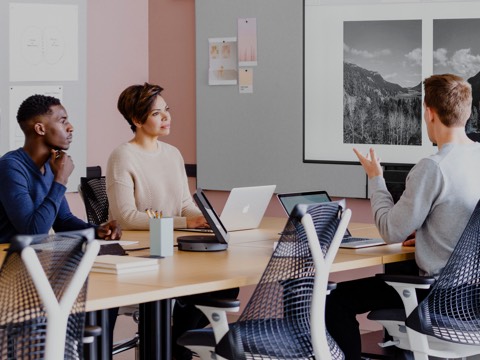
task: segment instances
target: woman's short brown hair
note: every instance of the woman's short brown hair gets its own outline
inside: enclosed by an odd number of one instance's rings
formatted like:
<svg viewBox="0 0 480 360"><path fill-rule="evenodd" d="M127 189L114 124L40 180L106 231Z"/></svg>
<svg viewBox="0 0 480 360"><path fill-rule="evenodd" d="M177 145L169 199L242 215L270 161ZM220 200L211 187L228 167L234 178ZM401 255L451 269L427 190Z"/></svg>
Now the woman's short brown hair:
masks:
<svg viewBox="0 0 480 360"><path fill-rule="evenodd" d="M133 85L126 88L120 95L117 104L117 108L129 124L133 132L136 132L136 127L134 120L141 124L145 123L157 97L161 94L163 88L157 85L153 85L146 82L142 85Z"/></svg>

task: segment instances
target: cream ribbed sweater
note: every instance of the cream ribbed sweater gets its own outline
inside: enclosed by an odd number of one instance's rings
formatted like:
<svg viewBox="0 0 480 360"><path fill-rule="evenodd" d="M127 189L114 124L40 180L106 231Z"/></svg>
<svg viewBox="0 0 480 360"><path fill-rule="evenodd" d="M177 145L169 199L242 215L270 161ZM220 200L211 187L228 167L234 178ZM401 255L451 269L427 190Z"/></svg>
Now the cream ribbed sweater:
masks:
<svg viewBox="0 0 480 360"><path fill-rule="evenodd" d="M144 209L149 208L163 212L163 216L174 216L174 228L186 227L186 218L202 215L200 211L196 206L190 194L183 159L178 149L166 143L158 141L158 150L151 152L144 151L136 145L129 143L122 144L112 152L108 161L106 179L110 215L110 219L116 219L124 230L147 230L150 223Z"/></svg>

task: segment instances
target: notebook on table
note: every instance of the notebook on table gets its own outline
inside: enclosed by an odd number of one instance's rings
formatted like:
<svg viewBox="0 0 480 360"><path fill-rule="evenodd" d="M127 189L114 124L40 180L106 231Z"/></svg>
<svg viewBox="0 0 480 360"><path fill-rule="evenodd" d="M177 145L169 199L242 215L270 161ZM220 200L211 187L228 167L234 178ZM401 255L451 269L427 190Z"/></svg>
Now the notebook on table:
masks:
<svg viewBox="0 0 480 360"><path fill-rule="evenodd" d="M96 272L118 274L130 273L134 272L149 271L158 269L159 265L158 260L154 259L149 259L138 257L127 256L107 255L98 255L95 261L91 270L92 272Z"/></svg>
<svg viewBox="0 0 480 360"><path fill-rule="evenodd" d="M264 186L240 187L232 189L221 214L220 219L227 231L233 231L253 229L258 228L268 206L277 185L266 185ZM208 233L212 233L212 229L192 228L175 229L181 231Z"/></svg>
<svg viewBox="0 0 480 360"><path fill-rule="evenodd" d="M331 202L332 200L326 191L312 191L308 192L286 193L276 195L288 216L297 204L307 204L327 202ZM375 238L353 237L347 227L345 235L340 246L342 248L359 248L382 245L386 244L384 240L380 238Z"/></svg>

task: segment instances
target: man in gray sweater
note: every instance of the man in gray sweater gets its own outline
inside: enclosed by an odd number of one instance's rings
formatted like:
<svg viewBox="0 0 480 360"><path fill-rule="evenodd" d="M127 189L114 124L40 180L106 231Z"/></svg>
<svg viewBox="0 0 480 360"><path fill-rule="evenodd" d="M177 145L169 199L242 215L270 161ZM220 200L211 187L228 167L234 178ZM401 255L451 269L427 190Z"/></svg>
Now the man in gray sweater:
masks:
<svg viewBox="0 0 480 360"><path fill-rule="evenodd" d="M372 148L365 157L357 149L353 149L368 176L370 189L372 189L371 204L376 225L382 237L389 243L403 242L411 233L415 232L416 260L420 275L438 276L445 265L464 229L480 197L480 144L469 139L465 132L465 125L471 113L472 94L470 84L458 76L447 74L432 76L424 80L424 118L429 138L439 148L437 153L419 161L407 176L405 192L395 205L386 187L380 162ZM377 309L403 307L400 297L393 288L375 277L339 283L337 289L327 298L326 320L328 330L345 354L347 360L361 358L361 342L356 315Z"/></svg>

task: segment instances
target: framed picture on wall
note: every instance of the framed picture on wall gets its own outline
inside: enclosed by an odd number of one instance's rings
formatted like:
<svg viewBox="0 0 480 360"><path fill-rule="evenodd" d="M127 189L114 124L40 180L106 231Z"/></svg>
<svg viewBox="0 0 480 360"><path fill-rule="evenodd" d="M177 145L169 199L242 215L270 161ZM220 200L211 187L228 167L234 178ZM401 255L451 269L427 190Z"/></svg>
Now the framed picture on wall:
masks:
<svg viewBox="0 0 480 360"><path fill-rule="evenodd" d="M466 128L467 135L475 141L480 141L480 51L480 46L478 40L480 37L480 19L464 18L453 19L451 18L433 20L433 74L453 73L460 76L467 80L472 86L472 113L467 123Z"/></svg>
<svg viewBox="0 0 480 360"><path fill-rule="evenodd" d="M422 80L432 74L450 72L459 75L472 82L480 71L480 49L477 43L480 21L476 19L469 19L469 15L479 10L479 4L471 1L457 1L437 3L371 3L360 4L305 1L305 54L304 162L359 163L351 148L356 148L365 153L374 146L383 164L416 164L421 158L435 153L437 149L428 138L423 118L422 105ZM480 95L473 94L477 104L472 111L473 116L466 129L474 136L479 131L478 104Z"/></svg>

